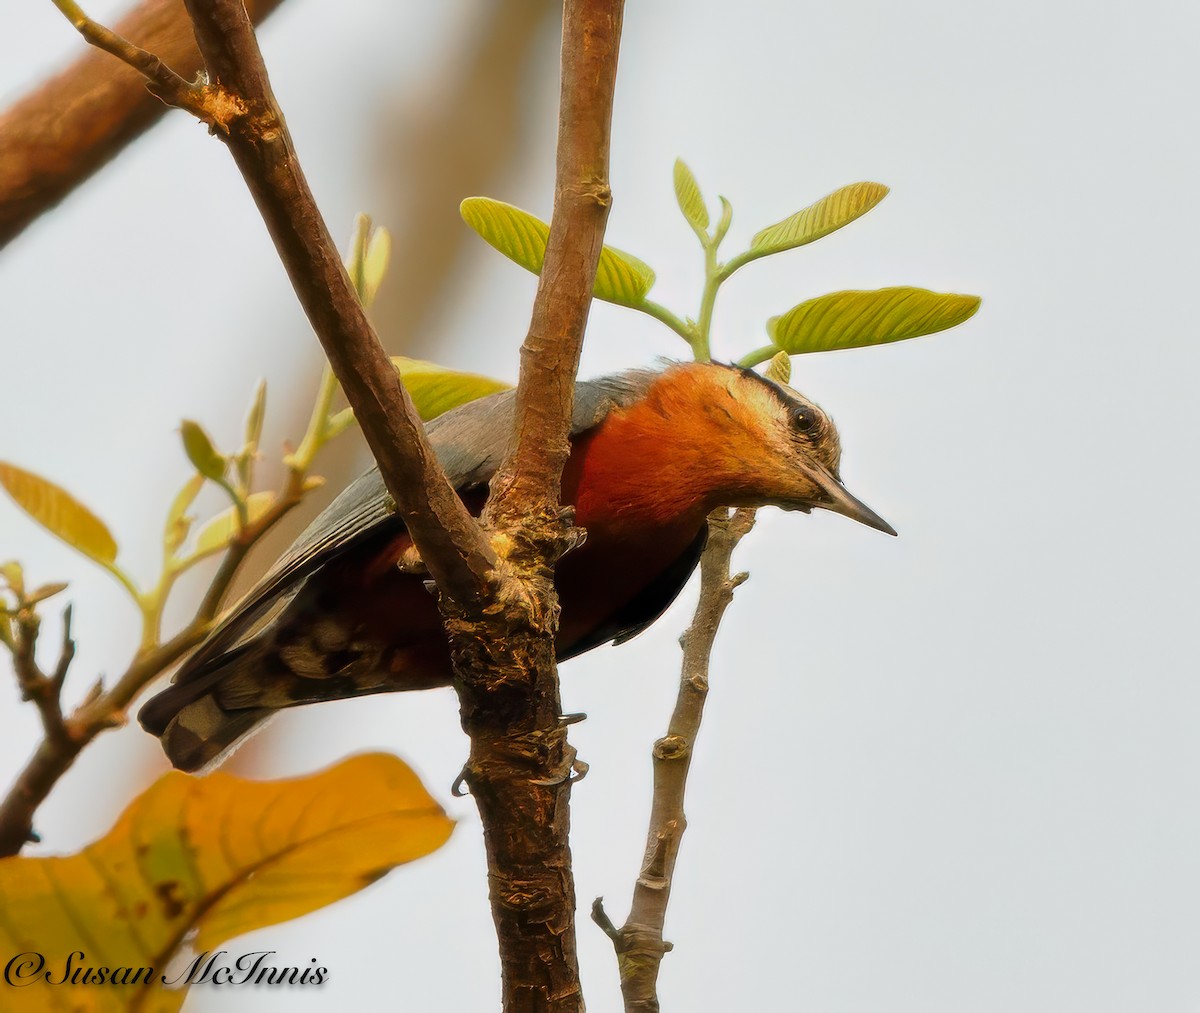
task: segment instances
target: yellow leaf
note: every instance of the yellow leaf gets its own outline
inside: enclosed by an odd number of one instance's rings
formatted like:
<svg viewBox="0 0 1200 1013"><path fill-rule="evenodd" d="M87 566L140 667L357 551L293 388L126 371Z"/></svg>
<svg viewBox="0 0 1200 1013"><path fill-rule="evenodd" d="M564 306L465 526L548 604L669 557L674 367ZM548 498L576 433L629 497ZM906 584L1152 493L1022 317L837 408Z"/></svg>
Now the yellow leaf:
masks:
<svg viewBox="0 0 1200 1013"><path fill-rule="evenodd" d="M761 231L753 237L749 254L755 258L788 250L814 241L852 222L878 204L890 191L882 184L871 182L860 182L843 187L784 220Z"/></svg>
<svg viewBox="0 0 1200 1013"><path fill-rule="evenodd" d="M422 419L428 421L460 405L487 395L508 389L510 385L484 376L452 370L427 361L403 357L393 357L392 360Z"/></svg>
<svg viewBox="0 0 1200 1013"><path fill-rule="evenodd" d="M465 222L487 242L519 265L536 274L542 269L549 232L548 224L522 209L489 198L471 197L461 203L460 212ZM655 279L654 271L636 257L605 245L601 252L593 293L596 298L626 306L641 306Z"/></svg>
<svg viewBox="0 0 1200 1013"><path fill-rule="evenodd" d="M19 506L48 530L85 555L104 565L112 564L117 557L117 545L107 526L85 506L60 487L34 474L0 461L0 482Z"/></svg>
<svg viewBox="0 0 1200 1013"><path fill-rule="evenodd" d="M913 287L897 287L870 291L845 291L832 293L806 301L768 322L768 331L776 347L792 354L875 345L933 333L955 326L973 315L981 303L979 296L936 293Z"/></svg>
<svg viewBox="0 0 1200 1013"><path fill-rule="evenodd" d="M103 1013L130 1010L174 1011L182 1004L187 990L162 987L167 965L185 943L197 954L213 951L230 938L310 912L366 887L396 866L432 852L446 842L454 826L407 765L391 755L369 754L351 758L323 772L293 780L254 783L222 772L199 778L173 771L162 777L126 809L109 833L74 856L0 859L0 954L29 984L21 988L0 982L0 1007L6 1011L85 1010ZM57 983L73 950L72 966L121 973L130 984L46 984L46 972ZM187 975L188 963L174 966L168 980ZM312 967L297 954L290 965L311 973ZM267 958L267 964L282 968L287 958Z"/></svg>
<svg viewBox="0 0 1200 1013"><path fill-rule="evenodd" d="M210 521L198 532L192 557L196 558L214 553L225 548L238 533L238 522L236 509L232 507ZM263 516L274 502L274 493L267 491L250 494L246 501L247 505L248 521L252 524Z"/></svg>
<svg viewBox="0 0 1200 1013"><path fill-rule="evenodd" d="M64 591L70 585L66 582L53 582L41 586L29 593L26 599L26 605L36 605Z"/></svg>

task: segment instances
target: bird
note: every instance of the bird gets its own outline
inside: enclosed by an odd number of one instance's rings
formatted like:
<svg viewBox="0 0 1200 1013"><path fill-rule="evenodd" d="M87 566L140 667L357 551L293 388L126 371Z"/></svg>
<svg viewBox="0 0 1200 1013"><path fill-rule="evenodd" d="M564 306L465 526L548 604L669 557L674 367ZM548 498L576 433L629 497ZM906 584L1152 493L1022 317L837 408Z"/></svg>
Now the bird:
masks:
<svg viewBox="0 0 1200 1013"><path fill-rule="evenodd" d="M555 655L561 662L605 644L626 642L654 623L682 590L706 545L708 513L719 507L778 506L788 510L826 509L895 536L894 528L845 488L839 474L841 447L837 430L825 411L790 387L735 364L676 362L657 369L635 369L577 383L560 498L587 537L556 564L555 580L561 608ZM415 550L376 467L353 482L309 526L275 565L183 663L169 686L145 703L138 716L143 728L158 737L172 765L191 772L215 765L250 732L282 708L368 694L449 686L454 676L436 600L410 562ZM483 511L490 481L515 441L513 389L464 404L426 424L429 440L445 473L471 513Z"/></svg>

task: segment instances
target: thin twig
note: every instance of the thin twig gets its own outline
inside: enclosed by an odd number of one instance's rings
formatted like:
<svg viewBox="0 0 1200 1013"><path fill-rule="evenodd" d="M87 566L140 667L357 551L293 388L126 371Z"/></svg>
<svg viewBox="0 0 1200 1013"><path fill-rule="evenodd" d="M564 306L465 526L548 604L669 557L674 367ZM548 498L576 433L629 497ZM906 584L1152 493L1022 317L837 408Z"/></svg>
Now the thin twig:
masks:
<svg viewBox="0 0 1200 1013"><path fill-rule="evenodd" d="M264 514L239 534L231 545L191 621L168 641L138 653L128 668L107 690L99 681L75 711L65 717L61 708L61 691L76 649L71 636L71 608L65 611L62 646L54 672L47 677L36 664L35 653L39 622L31 608L19 611L13 664L24 695L38 706L44 729L43 737L0 805L0 857L15 855L34 837L32 827L36 811L86 746L103 731L124 725L129 704L148 684L204 639L216 618L233 581L252 547L284 516L300 502L304 493L303 476L293 472L280 496Z"/></svg>
<svg viewBox="0 0 1200 1013"><path fill-rule="evenodd" d="M700 598L690 626L681 639L683 655L679 692L666 735L655 743L653 751L653 799L647 843L628 918L622 928L615 928L597 899L591 917L611 937L616 951L626 1013L658 1013L657 980L662 956L672 948L662 937L675 866L686 823L684 807L687 779L706 700L711 653L719 625L736 589L746 578L746 574L730 575L731 554L738 543L754 526L754 510L742 508L732 512L722 509L710 515L708 544L702 557Z"/></svg>
<svg viewBox="0 0 1200 1013"><path fill-rule="evenodd" d="M102 53L87 53L0 114L0 199L0 248L9 242L42 213L55 205L157 121L167 107L148 92L142 74L115 64ZM203 65L181 0L145 0L115 27L115 34L135 41L190 80ZM257 24L278 7L281 0L247 0L251 16Z"/></svg>

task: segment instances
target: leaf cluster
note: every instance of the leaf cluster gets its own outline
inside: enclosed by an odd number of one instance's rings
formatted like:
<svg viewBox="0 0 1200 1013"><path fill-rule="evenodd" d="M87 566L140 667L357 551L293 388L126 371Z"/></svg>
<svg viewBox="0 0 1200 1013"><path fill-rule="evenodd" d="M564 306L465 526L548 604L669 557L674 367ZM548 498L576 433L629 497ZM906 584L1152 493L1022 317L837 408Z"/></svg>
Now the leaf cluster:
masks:
<svg viewBox="0 0 1200 1013"><path fill-rule="evenodd" d="M724 196L719 196L720 214L714 226L695 175L681 159L674 166L674 191L681 213L703 248L707 276L697 317L682 317L648 297L656 276L652 268L639 258L611 246L604 246L593 291L596 298L643 312L661 321L689 344L696 359L709 360L712 316L718 290L734 273L752 262L804 246L847 226L878 205L890 191L880 183L860 182L847 185L755 234L748 248L721 262L717 255L732 222L733 206ZM867 291L840 291L808 299L767 320L768 345L744 353L738 362L752 367L781 352L789 355L875 345L928 334L960 324L975 313L981 301L977 296L933 292L916 287L898 287ZM464 199L460 209L463 220L494 248L529 271L540 273L549 231L548 224L520 208L484 196Z"/></svg>

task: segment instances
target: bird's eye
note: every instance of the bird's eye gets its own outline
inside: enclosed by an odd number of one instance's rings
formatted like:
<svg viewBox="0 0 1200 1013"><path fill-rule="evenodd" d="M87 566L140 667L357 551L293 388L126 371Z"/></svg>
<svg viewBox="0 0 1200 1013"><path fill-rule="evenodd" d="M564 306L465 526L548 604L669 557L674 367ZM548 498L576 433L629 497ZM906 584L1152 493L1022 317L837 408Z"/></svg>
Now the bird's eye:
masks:
<svg viewBox="0 0 1200 1013"><path fill-rule="evenodd" d="M796 408L791 412L791 425L794 430L805 435L811 434L818 426L818 421L814 412L808 409Z"/></svg>

